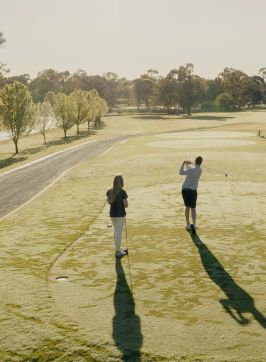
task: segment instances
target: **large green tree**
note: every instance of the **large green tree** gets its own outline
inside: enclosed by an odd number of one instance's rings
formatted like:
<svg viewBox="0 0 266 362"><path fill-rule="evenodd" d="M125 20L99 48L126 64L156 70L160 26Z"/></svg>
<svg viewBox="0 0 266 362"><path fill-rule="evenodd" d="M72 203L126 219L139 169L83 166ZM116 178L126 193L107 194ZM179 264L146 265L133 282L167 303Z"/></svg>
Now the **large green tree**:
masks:
<svg viewBox="0 0 266 362"><path fill-rule="evenodd" d="M108 89L106 102L111 111L115 105L116 105L118 96L118 90L119 92L118 86L119 82L118 75L115 73L109 71L109 72L103 74L103 76L106 80Z"/></svg>
<svg viewBox="0 0 266 362"><path fill-rule="evenodd" d="M150 79L144 75L139 78L135 80L135 93L137 101L137 104L138 108L139 108L143 102L149 111L151 105L154 88L154 82Z"/></svg>
<svg viewBox="0 0 266 362"><path fill-rule="evenodd" d="M257 105L261 104L264 100L265 81L262 77L258 76L251 76L253 77L248 77L246 94L248 101L248 103L249 107L256 108L256 104Z"/></svg>
<svg viewBox="0 0 266 362"><path fill-rule="evenodd" d="M260 76L264 79L263 96L263 98L262 102L265 103L266 103L266 67L264 67L260 69L259 72Z"/></svg>
<svg viewBox="0 0 266 362"><path fill-rule="evenodd" d="M234 102L233 97L229 94L225 92L224 92L217 96L216 101L217 106L219 111L231 111L234 106Z"/></svg>
<svg viewBox="0 0 266 362"><path fill-rule="evenodd" d="M84 91L88 91L89 90L89 86L88 81L89 77L86 71L81 69L79 69L79 70L72 74L70 74L69 78L68 78L64 88L64 93L69 94L73 92L74 90L79 89Z"/></svg>
<svg viewBox="0 0 266 362"><path fill-rule="evenodd" d="M172 70L169 74L173 76L177 76L178 86L178 97L180 105L185 113L186 112L189 117L191 114L192 106L201 100L202 100L205 91L203 79L198 76L193 74L194 70L194 64L189 63L184 66L181 66L177 69Z"/></svg>
<svg viewBox="0 0 266 362"><path fill-rule="evenodd" d="M134 82L134 85L135 95L137 103L138 108L144 103L147 109L150 110L151 105L155 104L155 103L158 98L156 92L156 88L157 84L161 77L159 75L158 71L154 69L149 69L146 73L141 75L139 79L138 77Z"/></svg>
<svg viewBox="0 0 266 362"><path fill-rule="evenodd" d="M11 84L16 81L21 83L27 86L28 89L29 87L31 82L30 75L26 73L20 75L8 77L6 75L4 79L2 82L3 85L7 84Z"/></svg>
<svg viewBox="0 0 266 362"><path fill-rule="evenodd" d="M220 77L216 77L215 79L210 79L206 80L205 84L205 88L204 101L215 101L218 95L222 93L223 93L224 89L223 87L222 80Z"/></svg>
<svg viewBox="0 0 266 362"><path fill-rule="evenodd" d="M166 109L169 116L171 108L172 107L176 107L178 103L178 84L176 79L169 74L168 76L159 80L156 87L155 88L155 103L159 105L163 105Z"/></svg>
<svg viewBox="0 0 266 362"><path fill-rule="evenodd" d="M52 69L46 69L39 72L36 78L32 81L30 85L30 89L32 93L33 100L36 102L42 102L49 91L56 93L65 92L70 74L68 71L58 72Z"/></svg>
<svg viewBox="0 0 266 362"><path fill-rule="evenodd" d="M14 82L14 83L6 85L4 87L0 93L0 116L1 122L3 126L8 132L15 145L15 153L18 154L18 142L21 137L22 136L30 132L33 126L34 122L34 116L36 111L33 103L32 98L30 93L25 85L18 82Z"/></svg>
<svg viewBox="0 0 266 362"><path fill-rule="evenodd" d="M249 85L248 79L248 75L241 71L236 69L230 68L225 68L223 72L221 74L222 81L225 92L231 95L235 104L238 108L240 111L240 108L246 104L248 100L247 93L248 83Z"/></svg>

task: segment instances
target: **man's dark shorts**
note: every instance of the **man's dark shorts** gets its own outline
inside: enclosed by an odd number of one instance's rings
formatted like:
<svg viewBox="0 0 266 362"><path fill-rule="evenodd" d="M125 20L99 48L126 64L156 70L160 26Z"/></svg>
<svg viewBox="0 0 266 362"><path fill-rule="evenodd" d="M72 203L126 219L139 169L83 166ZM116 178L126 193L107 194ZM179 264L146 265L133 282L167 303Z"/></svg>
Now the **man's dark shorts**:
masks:
<svg viewBox="0 0 266 362"><path fill-rule="evenodd" d="M192 208L196 208L197 194L197 190L188 189L184 188L186 189L182 189L182 195L184 202L185 206L188 207Z"/></svg>

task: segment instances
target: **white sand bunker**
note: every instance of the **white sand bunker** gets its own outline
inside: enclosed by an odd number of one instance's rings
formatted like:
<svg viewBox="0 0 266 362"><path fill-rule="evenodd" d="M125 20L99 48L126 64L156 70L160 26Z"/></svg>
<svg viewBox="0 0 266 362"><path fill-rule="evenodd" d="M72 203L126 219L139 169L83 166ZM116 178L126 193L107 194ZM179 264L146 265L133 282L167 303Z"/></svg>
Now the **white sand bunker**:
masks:
<svg viewBox="0 0 266 362"><path fill-rule="evenodd" d="M255 141L243 140L234 139L234 138L251 137L255 135L251 132L204 132L198 131L200 132L184 132L170 133L157 135L157 137L169 139L165 141L160 141L150 142L145 144L146 146L162 148L182 148L186 147L195 148L205 148L238 147L243 146L250 145L255 143Z"/></svg>

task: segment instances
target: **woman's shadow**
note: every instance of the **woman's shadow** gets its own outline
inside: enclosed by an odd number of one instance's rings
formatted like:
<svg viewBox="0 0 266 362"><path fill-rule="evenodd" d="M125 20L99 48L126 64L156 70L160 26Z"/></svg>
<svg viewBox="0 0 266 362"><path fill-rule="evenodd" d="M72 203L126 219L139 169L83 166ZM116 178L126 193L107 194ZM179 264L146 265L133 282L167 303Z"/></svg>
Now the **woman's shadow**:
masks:
<svg viewBox="0 0 266 362"><path fill-rule="evenodd" d="M143 337L141 333L141 325L140 318L135 313L135 304L132 292L130 289L126 279L123 267L121 263L121 259L117 258L115 266L117 277L116 287L114 295L114 301L115 315L113 318L113 331L112 336L118 349L122 352L122 360L124 361L141 362L141 354L140 350L143 342Z"/></svg>
<svg viewBox="0 0 266 362"><path fill-rule="evenodd" d="M248 313L252 314L256 321L264 328L266 328L266 320L264 316L255 306L254 299L242 288L237 284L216 257L200 239L198 235L190 233L191 238L198 249L201 258L202 264L210 278L216 285L220 287L227 297L227 299L220 299L220 302L227 313L237 322L242 325L248 324L251 321L242 315Z"/></svg>

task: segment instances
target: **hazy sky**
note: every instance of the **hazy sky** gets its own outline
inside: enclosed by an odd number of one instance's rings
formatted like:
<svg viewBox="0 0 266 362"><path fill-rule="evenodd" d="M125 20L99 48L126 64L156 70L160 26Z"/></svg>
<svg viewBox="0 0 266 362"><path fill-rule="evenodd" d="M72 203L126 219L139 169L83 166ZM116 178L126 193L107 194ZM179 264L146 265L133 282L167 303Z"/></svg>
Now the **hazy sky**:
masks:
<svg viewBox="0 0 266 362"><path fill-rule="evenodd" d="M8 41L0 51L0 60L8 65L12 75L27 73L34 77L40 70L51 68L59 71L68 70L72 72L82 68L89 74L101 74L108 71L116 72L121 77L132 79L152 68L156 69L164 76L169 70L189 62L195 64L195 73L208 78L213 78L227 66L243 70L250 75L257 74L260 68L266 66L266 0L114 0L0 0L0 29Z"/></svg>

